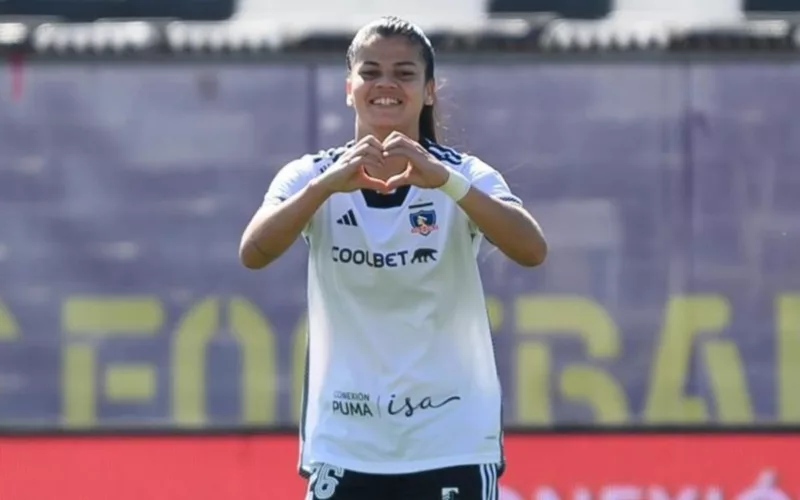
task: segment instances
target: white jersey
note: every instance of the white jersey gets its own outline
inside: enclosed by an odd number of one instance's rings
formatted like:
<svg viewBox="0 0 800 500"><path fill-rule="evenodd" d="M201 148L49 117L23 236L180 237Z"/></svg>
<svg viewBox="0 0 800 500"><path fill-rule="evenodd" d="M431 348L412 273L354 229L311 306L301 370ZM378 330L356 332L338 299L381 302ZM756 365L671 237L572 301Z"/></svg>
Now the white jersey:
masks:
<svg viewBox="0 0 800 500"><path fill-rule="evenodd" d="M501 393L483 290L476 259L482 236L458 205L440 190L404 187L389 195L358 191L330 196L313 217L303 234L310 248L308 275L309 350L301 434L301 467L305 470L319 462L367 473L400 474L460 465L502 463ZM521 203L498 172L479 159L430 142L427 149L452 168L466 176L475 188L506 201ZM270 187L264 203L276 203L293 195L335 162L349 145L291 162L278 173Z"/></svg>

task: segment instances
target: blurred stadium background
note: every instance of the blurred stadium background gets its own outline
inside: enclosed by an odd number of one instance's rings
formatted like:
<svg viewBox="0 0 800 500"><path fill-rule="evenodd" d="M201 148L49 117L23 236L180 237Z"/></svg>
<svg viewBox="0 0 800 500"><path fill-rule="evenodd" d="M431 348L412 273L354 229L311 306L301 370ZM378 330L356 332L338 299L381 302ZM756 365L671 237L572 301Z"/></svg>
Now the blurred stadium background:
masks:
<svg viewBox="0 0 800 500"><path fill-rule="evenodd" d="M358 25L387 13L405 17L425 27L439 51L445 137L450 145L476 153L500 169L542 223L551 241L551 257L542 269L522 272L493 252L481 256L506 400L509 470L503 481L505 500L720 500L761 493L777 500L800 498L800 304L800 38L797 0L291 0L0 0L0 385L0 500L285 500L302 498L302 482L293 474L304 346L305 252L299 244L276 266L255 274L237 264L238 237L277 168L295 156L344 142L353 131L343 95L344 51Z"/></svg>

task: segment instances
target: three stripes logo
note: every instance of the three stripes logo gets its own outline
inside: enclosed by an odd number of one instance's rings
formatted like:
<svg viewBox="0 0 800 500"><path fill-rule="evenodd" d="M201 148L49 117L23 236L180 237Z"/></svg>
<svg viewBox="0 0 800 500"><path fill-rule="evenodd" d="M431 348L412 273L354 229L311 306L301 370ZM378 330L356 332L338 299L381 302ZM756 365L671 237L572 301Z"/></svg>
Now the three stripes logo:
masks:
<svg viewBox="0 0 800 500"><path fill-rule="evenodd" d="M336 221L337 224L341 225L357 227L358 225L354 213L352 209L350 209L343 215L338 219Z"/></svg>

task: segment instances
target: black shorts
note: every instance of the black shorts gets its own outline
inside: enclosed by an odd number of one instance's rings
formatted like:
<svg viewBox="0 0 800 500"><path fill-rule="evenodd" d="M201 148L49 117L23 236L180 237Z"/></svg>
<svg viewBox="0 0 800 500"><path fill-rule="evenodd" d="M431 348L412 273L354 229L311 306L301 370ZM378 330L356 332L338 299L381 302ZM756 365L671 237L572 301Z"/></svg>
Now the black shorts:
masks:
<svg viewBox="0 0 800 500"><path fill-rule="evenodd" d="M308 482L308 492L305 500L498 500L498 466L494 464L453 467L407 474L387 475L360 473L329 465L321 465L314 468Z"/></svg>

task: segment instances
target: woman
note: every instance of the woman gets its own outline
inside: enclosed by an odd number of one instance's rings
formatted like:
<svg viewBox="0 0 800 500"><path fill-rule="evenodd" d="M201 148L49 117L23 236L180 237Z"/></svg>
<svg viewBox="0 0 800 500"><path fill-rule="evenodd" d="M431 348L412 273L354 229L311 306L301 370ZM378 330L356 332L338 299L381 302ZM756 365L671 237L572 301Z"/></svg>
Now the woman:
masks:
<svg viewBox="0 0 800 500"><path fill-rule="evenodd" d="M297 159L282 168L269 187L264 203L243 233L240 259L247 268L261 269L283 254L301 234L310 247L308 284L309 328L308 365L301 432L301 469L309 475L309 500L445 499L476 500L497 499L497 478L502 469L501 393L476 255L483 236L510 258L523 266L541 265L547 252L543 233L498 172L477 158L437 144L434 123L435 86L433 48L419 28L398 18L384 18L360 29L347 53L346 99L356 112L355 140L341 147Z"/></svg>

